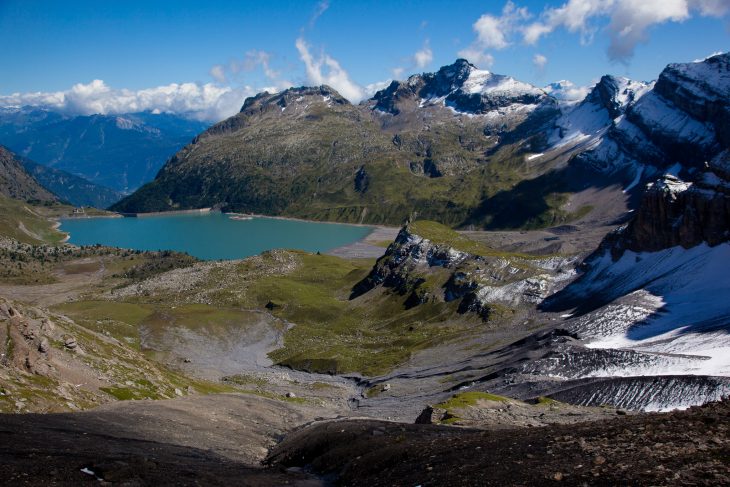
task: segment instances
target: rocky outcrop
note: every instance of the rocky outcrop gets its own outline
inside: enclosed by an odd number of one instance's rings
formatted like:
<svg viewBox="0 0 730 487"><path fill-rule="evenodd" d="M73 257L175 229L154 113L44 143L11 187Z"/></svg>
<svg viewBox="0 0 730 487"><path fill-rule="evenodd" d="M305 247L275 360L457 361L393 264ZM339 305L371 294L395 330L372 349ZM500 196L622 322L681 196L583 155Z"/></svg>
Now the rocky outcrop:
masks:
<svg viewBox="0 0 730 487"><path fill-rule="evenodd" d="M49 319L38 320L23 316L16 308L6 302L0 302L0 324L6 323L0 334L3 346L2 361L3 365L43 376L51 376L53 368L50 361L52 353L49 340L55 329L54 325Z"/></svg>
<svg viewBox="0 0 730 487"><path fill-rule="evenodd" d="M625 113L626 107L637 99L637 96L645 86L643 83L636 82L625 78L620 78L609 75L604 75L591 91L582 103L591 103L606 109L611 119L614 119Z"/></svg>
<svg viewBox="0 0 730 487"><path fill-rule="evenodd" d="M458 313L473 313L486 320L514 313L515 308L537 304L551 292L556 283L569 278L571 274L562 269L571 267L572 260L567 258L531 258L527 256L493 251L465 238L451 230L431 222L418 222L405 226L375 265L367 277L355 285L351 294L351 300L361 296L380 286L407 297L404 304L407 308L417 306L430 301L449 302L458 301ZM429 226L441 235L427 238Z"/></svg>
<svg viewBox="0 0 730 487"><path fill-rule="evenodd" d="M713 128L720 144L726 147L730 146L730 52L719 55L712 56L701 62L682 64L671 64L662 72L657 81L653 91L695 119L710 124Z"/></svg>
<svg viewBox="0 0 730 487"><path fill-rule="evenodd" d="M401 230L394 241L388 248L385 255L378 260L368 276L353 287L351 298L355 298L381 285L395 290L401 294L404 294L426 281L422 278L414 278L411 274L418 266L427 268L436 267L453 268L459 263L473 256L458 251L447 245L439 245L414 233L405 225Z"/></svg>
<svg viewBox="0 0 730 487"><path fill-rule="evenodd" d="M711 246L717 245L730 239L730 195L702 182L714 178L720 186L730 190L730 185L723 185L714 173L708 172L700 182L696 184L685 182L676 177L668 175L648 186L636 215L622 234L622 247L636 252L647 251L656 251L680 245L685 248L691 248L705 241Z"/></svg>

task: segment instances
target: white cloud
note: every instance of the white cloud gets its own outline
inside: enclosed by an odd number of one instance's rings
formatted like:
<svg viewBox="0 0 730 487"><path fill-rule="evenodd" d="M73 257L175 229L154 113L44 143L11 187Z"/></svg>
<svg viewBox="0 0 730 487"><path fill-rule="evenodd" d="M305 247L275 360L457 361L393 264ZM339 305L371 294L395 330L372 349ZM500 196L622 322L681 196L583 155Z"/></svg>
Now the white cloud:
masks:
<svg viewBox="0 0 730 487"><path fill-rule="evenodd" d="M53 109L69 115L116 114L146 111L173 113L201 120L217 121L237 113L246 97L255 94L255 90L248 86L239 88L223 87L211 83L203 84L192 83L172 84L140 90L114 89L105 84L103 80L94 80L87 84L80 83L65 91L54 92L16 93L9 95L0 95L0 106L24 106L28 105Z"/></svg>
<svg viewBox="0 0 730 487"><path fill-rule="evenodd" d="M699 15L721 17L727 15L730 10L730 0L570 0L559 7L546 9L540 16L540 20L517 28L522 31L524 41L528 44L535 44L544 36L548 35L558 28L564 28L570 32L581 34L581 43L590 43L597 27L591 24L594 19L605 18L609 20L607 28L610 40L608 55L613 60L626 61L632 57L637 45L648 42L651 26L668 22L682 22L692 17L695 13Z"/></svg>
<svg viewBox="0 0 730 487"><path fill-rule="evenodd" d="M547 57L541 54L535 54L533 57L533 65L539 70L543 70L547 64L549 62L548 61Z"/></svg>
<svg viewBox="0 0 730 487"><path fill-rule="evenodd" d="M422 70L431 64L433 60L433 53L430 47L429 39L426 39L422 47L411 56L403 60L406 65L404 66L399 66L392 69L393 79L400 79L403 74L407 71L412 71L416 69Z"/></svg>
<svg viewBox="0 0 730 487"><path fill-rule="evenodd" d="M526 43L535 44L541 37L550 33L560 26L573 33L580 32L582 41L587 43L592 33L592 29L588 23L592 18L606 13L612 6L615 0L570 0L560 7L546 9L542 16L542 20L523 27L523 36Z"/></svg>
<svg viewBox="0 0 730 487"><path fill-rule="evenodd" d="M427 40L422 48L414 54L413 59L416 66L420 69L427 67L433 60L433 53L431 49Z"/></svg>
<svg viewBox="0 0 730 487"><path fill-rule="evenodd" d="M502 49L508 46L507 33L499 18L489 15L482 15L476 22L473 27L477 34L478 40L480 44L487 48Z"/></svg>
<svg viewBox="0 0 730 487"><path fill-rule="evenodd" d="M401 67L397 67L392 69L393 78L396 79L400 79L404 72L405 72L405 68Z"/></svg>
<svg viewBox="0 0 730 487"><path fill-rule="evenodd" d="M643 0L639 2L624 0L618 0L611 15L609 26L611 42L608 49L609 58L616 60L626 60L631 58L637 45L648 41L648 29L653 25L671 21L677 22L687 20L690 16L687 0Z"/></svg>
<svg viewBox="0 0 730 487"><path fill-rule="evenodd" d="M246 52L242 59L234 59L230 61L225 65L217 64L212 67L209 72L212 78L219 83L224 84L231 78L236 79L238 75L242 73L247 74L255 71L260 68L267 81L273 83L274 93L290 87L294 84L286 79L281 78L280 72L274 69L271 65L272 54L266 51L253 49Z"/></svg>
<svg viewBox="0 0 730 487"><path fill-rule="evenodd" d="M494 62L494 58L491 54L480 49L470 47L457 52L458 56L467 60L478 67L482 69L487 69L491 67Z"/></svg>
<svg viewBox="0 0 730 487"><path fill-rule="evenodd" d="M490 67L494 60L493 55L487 51L491 49L500 50L512 45L511 36L520 29L523 22L531 17L527 8L518 8L512 1L508 1L504 6L499 17L489 14L483 14L472 26L477 38L467 47L459 51L458 55L481 67Z"/></svg>
<svg viewBox="0 0 730 487"><path fill-rule="evenodd" d="M310 19L309 26L310 29L313 28L316 22L323 13L328 9L330 5L328 0L322 0L316 5L315 11Z"/></svg>
<svg viewBox="0 0 730 487"><path fill-rule="evenodd" d="M226 81L225 67L219 64L212 66L209 73L213 79L220 83L225 83Z"/></svg>
<svg viewBox="0 0 730 487"><path fill-rule="evenodd" d="M391 84L392 80L388 79L390 80L381 81L369 84L365 86L364 90L367 97L371 97L377 92L386 88Z"/></svg>
<svg viewBox="0 0 730 487"><path fill-rule="evenodd" d="M525 8L517 8L514 3L508 1L503 8L501 17L497 17L487 14L482 15L473 25L473 29L477 35L475 43L482 49L503 49L511 44L509 38L521 22L529 18L529 11Z"/></svg>
<svg viewBox="0 0 730 487"><path fill-rule="evenodd" d="M698 9L701 15L720 17L726 15L730 10L730 0L689 0L691 7Z"/></svg>
<svg viewBox="0 0 730 487"><path fill-rule="evenodd" d="M561 80L544 87L543 90L558 100L569 102L575 102L583 100L588 94L592 88L591 86L577 86L572 82L568 80Z"/></svg>
<svg viewBox="0 0 730 487"><path fill-rule="evenodd" d="M336 60L325 53L323 53L318 56L313 56L308 45L304 39L300 37L296 41L295 45L305 66L308 82L314 85L320 85L325 84L335 89L344 97L354 103L363 99L366 95L364 89L359 85L351 80L348 73L344 70Z"/></svg>

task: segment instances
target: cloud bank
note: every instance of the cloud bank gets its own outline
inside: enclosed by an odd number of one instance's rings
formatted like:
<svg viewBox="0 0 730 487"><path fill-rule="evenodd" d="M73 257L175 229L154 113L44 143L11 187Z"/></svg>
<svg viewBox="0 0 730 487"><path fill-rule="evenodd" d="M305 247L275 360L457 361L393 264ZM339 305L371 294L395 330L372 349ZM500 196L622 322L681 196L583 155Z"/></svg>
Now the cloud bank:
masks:
<svg viewBox="0 0 730 487"><path fill-rule="evenodd" d="M476 64L489 65L493 59L491 51L504 49L518 42L530 45L537 45L539 41L559 29L580 35L580 43L590 44L597 32L605 30L609 38L607 53L609 59L626 63L630 61L638 45L648 42L653 26L669 22L683 22L695 16L723 17L730 13L730 0L569 0L560 6L547 8L536 17L525 8L518 8L511 0L506 3L499 17L486 13L474 22L473 29L477 37L468 47L459 52L460 56L465 57Z"/></svg>
<svg viewBox="0 0 730 487"><path fill-rule="evenodd" d="M114 114L148 111L180 114L197 120L216 121L221 120L238 112L245 97L255 95L255 90L248 86L239 88L223 87L215 84L177 83L142 90L114 89L101 80L94 80L87 84L80 83L65 91L51 92L16 93L9 95L0 95L0 106L32 106L50 108L68 115Z"/></svg>

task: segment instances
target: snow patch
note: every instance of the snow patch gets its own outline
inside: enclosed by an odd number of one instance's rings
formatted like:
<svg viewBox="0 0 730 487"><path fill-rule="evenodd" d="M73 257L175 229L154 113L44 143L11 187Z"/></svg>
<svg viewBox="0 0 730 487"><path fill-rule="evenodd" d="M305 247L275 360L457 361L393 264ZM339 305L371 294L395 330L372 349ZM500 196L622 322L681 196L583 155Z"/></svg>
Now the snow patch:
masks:
<svg viewBox="0 0 730 487"><path fill-rule="evenodd" d="M623 189L623 193L626 193L635 187L640 181L644 171L644 168L645 167L641 166L636 169L636 173L635 177L630 184Z"/></svg>
<svg viewBox="0 0 730 487"><path fill-rule="evenodd" d="M606 293L621 297L611 303L577 320L575 329L586 340L588 348L629 350L671 358L671 363L661 362L655 365L604 371L604 375L699 375L730 376L730 300L730 273L727 266L730 261L730 244L726 243L713 247L703 244L690 249L676 247L652 253L637 253L628 251L615 263L608 253L584 276L584 285L579 285L579 291L585 296Z"/></svg>

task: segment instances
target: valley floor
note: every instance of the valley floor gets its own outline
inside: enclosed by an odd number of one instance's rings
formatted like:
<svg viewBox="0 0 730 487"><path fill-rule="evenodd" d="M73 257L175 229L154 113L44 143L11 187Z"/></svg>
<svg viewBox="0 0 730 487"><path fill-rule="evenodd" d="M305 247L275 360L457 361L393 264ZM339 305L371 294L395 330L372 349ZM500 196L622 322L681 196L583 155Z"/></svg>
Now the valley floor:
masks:
<svg viewBox="0 0 730 487"><path fill-rule="evenodd" d="M13 244L6 245L7 260L28 259L28 265L0 284L1 319L10 335L0 376L0 405L6 411L32 413L0 415L0 476L8 485L71 485L107 483L114 485L395 485L533 485L559 481L568 485L629 483L714 485L728 479L728 402L661 416L632 412L644 403L627 403L622 410L592 401L580 402L567 393L564 403L545 397L566 390L592 394L606 362L629 360L620 353L586 349L572 330L583 330L569 314L539 310L534 303L575 279L574 265L597 246L609 226L585 223L535 231L459 232L427 221L408 230L430 232L430 240L381 226L361 242L320 255L293 251L273 251L241 261L201 262L168 253L143 254L104 248L86 248L61 257ZM487 308L488 315L457 309L458 301L442 297L455 275L484 269L498 301L503 285L516 300ZM370 276L390 244L384 266L398 249L416 264L403 275L392 275L417 287L402 292L382 286L355 297L353 289ZM688 391L708 390L707 401L728 381L715 384L686 384ZM423 283L425 299L409 305L409 293ZM17 344L27 348L27 359L18 355Z"/></svg>

